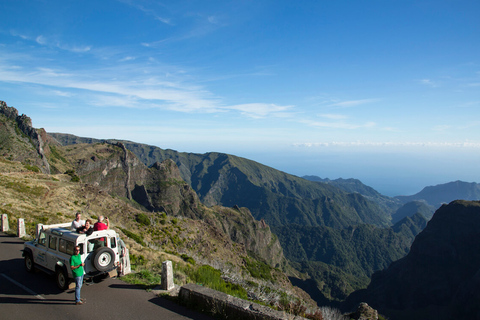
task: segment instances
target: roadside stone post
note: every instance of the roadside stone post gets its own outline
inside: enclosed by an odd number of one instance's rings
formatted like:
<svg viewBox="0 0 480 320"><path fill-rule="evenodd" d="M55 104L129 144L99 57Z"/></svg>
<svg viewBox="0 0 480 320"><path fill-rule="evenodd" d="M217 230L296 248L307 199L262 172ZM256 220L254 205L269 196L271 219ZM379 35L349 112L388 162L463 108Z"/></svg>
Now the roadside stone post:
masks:
<svg viewBox="0 0 480 320"><path fill-rule="evenodd" d="M1 219L1 231L4 232L9 231L9 227L8 216L7 214L2 214Z"/></svg>
<svg viewBox="0 0 480 320"><path fill-rule="evenodd" d="M17 233L19 238L21 238L25 236L26 234L24 219L23 218L19 218L18 220Z"/></svg>
<svg viewBox="0 0 480 320"><path fill-rule="evenodd" d="M162 290L170 290L174 288L174 283L173 272L172 261L169 260L162 262L161 286Z"/></svg>

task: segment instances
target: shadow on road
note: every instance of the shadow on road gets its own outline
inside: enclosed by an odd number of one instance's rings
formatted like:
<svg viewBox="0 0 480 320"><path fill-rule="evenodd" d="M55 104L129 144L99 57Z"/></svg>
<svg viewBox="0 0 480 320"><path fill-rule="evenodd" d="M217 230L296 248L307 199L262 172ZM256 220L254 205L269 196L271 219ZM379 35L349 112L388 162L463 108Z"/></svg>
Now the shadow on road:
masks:
<svg viewBox="0 0 480 320"><path fill-rule="evenodd" d="M42 299L34 298L33 299L31 295L29 296L24 297L26 298L12 297L0 297L0 304L34 304L55 305L70 305L74 304L71 299L67 300L63 299Z"/></svg>
<svg viewBox="0 0 480 320"><path fill-rule="evenodd" d="M213 320L214 318L212 317L187 308L167 299L160 297L154 297L148 301L158 306L188 318L199 320Z"/></svg>

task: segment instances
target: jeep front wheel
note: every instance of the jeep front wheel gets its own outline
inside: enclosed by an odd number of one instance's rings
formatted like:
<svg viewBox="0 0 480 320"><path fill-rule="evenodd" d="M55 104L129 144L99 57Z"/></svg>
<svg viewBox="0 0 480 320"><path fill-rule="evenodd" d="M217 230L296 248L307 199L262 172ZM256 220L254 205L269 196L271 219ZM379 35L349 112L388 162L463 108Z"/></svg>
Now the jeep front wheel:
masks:
<svg viewBox="0 0 480 320"><path fill-rule="evenodd" d="M99 247L94 253L93 260L93 264L95 268L99 271L103 272L104 271L108 271L112 269L114 265L115 259L115 255L112 249L111 249L107 247Z"/></svg>
<svg viewBox="0 0 480 320"><path fill-rule="evenodd" d="M57 285L59 289L64 290L68 289L69 284L68 281L68 277L66 271L62 268L58 268L57 267L55 276Z"/></svg>
<svg viewBox="0 0 480 320"><path fill-rule="evenodd" d="M25 256L24 261L27 272L34 272L35 265L34 264L32 256L30 253L26 253Z"/></svg>

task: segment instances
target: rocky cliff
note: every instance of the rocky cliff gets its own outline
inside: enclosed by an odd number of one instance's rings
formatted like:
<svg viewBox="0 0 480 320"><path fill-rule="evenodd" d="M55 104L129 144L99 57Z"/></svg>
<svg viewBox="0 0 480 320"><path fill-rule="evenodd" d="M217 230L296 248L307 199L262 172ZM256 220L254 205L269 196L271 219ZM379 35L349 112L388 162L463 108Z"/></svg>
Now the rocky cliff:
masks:
<svg viewBox="0 0 480 320"><path fill-rule="evenodd" d="M9 128L6 126L2 126L1 143L1 147L3 151L3 155L11 158L9 159L20 161L30 165L36 165L43 173L50 173L50 167L44 152L44 137L46 133L44 129L38 130L32 127L32 122L30 118L24 114L20 115L18 114L18 110L12 107L8 107L4 101L0 101L0 115L13 122L15 127L20 131L21 135L15 135L11 133L7 133ZM30 146L32 146L37 155L33 153Z"/></svg>

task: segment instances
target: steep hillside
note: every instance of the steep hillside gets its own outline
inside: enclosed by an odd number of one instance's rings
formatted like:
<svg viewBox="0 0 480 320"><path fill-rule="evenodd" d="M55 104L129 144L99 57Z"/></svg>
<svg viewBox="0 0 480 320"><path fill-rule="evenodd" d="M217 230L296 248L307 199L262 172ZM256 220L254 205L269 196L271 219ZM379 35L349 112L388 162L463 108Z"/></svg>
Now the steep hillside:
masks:
<svg viewBox="0 0 480 320"><path fill-rule="evenodd" d="M401 204L401 203L398 199L385 196L381 194L373 188L363 184L360 180L351 178L349 179L343 179L341 178L333 180L326 178L324 179L317 176L305 176L302 178L312 181L320 183L324 183L332 185L349 193L358 193L370 200L374 202L387 213L391 214L395 212Z"/></svg>
<svg viewBox="0 0 480 320"><path fill-rule="evenodd" d="M405 204L396 211L392 216L392 223L396 223L406 217L410 217L417 213L422 214L426 219L430 220L433 215L435 208L429 205L424 201L420 201L416 200L417 201L412 201Z"/></svg>
<svg viewBox="0 0 480 320"><path fill-rule="evenodd" d="M317 274L314 278L321 290L314 289L312 296L323 294L322 300L330 299L341 300L345 299L350 293L359 288L367 286L374 271L381 270L387 267L393 262L405 256L408 252L415 237L426 225L426 219L418 214L413 217L404 219L391 228L380 228L370 225L362 225L341 229L336 229L328 227L317 227L294 225L279 227L273 227L274 232L279 235L285 255L302 272L311 275Z"/></svg>
<svg viewBox="0 0 480 320"><path fill-rule="evenodd" d="M221 205L229 207L236 205L249 208L256 219L264 219L268 224L278 226L292 223L297 224L315 226L327 226L337 228L342 228L357 224L368 223L386 227L389 223L389 216L375 203L358 194L348 193L334 186L312 182L271 168L250 160L222 153L193 154L159 149L161 148L125 141L121 141L127 149L133 152L140 160L148 165L171 158L178 166L182 177L197 193L201 201L209 206L216 205ZM92 143L101 141L64 134L50 133L54 137L64 145L80 143Z"/></svg>
<svg viewBox="0 0 480 320"><path fill-rule="evenodd" d="M461 181L456 181L444 184L440 184L435 186L428 186L418 193L410 196L397 196L396 198L405 203L417 200L421 200L425 201L430 205L437 209L443 204L445 204L455 200L480 200L480 184L474 182L470 183Z"/></svg>
<svg viewBox="0 0 480 320"><path fill-rule="evenodd" d="M0 154L5 158L12 161L19 161L37 171L41 171L45 173L50 173L50 169L43 150L44 138L46 134L44 130L38 130L33 129L31 119L23 114L18 116L18 111L14 108L9 108L4 101L0 101Z"/></svg>
<svg viewBox="0 0 480 320"><path fill-rule="evenodd" d="M354 293L350 298L350 302L359 301L365 301L393 319L479 319L480 306L478 302L480 298L480 250L480 201L462 201L458 200L443 206L437 210L425 229L417 236L407 256L391 264L388 269L374 274L368 289Z"/></svg>

